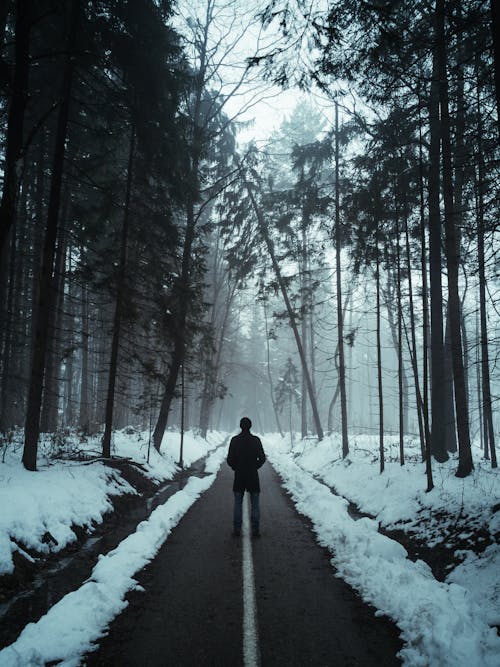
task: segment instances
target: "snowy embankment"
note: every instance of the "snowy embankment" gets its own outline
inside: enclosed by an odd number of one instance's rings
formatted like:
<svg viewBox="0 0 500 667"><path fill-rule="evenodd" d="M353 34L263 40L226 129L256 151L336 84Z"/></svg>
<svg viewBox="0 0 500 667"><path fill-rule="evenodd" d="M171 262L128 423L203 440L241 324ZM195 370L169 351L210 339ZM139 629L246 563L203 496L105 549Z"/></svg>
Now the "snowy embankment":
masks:
<svg viewBox="0 0 500 667"><path fill-rule="evenodd" d="M108 625L127 605L125 598L127 591L139 588L133 576L153 559L174 527L199 496L210 487L226 454L225 448L220 447L209 455L205 468L208 475L202 478L190 477L185 487L155 509L147 520L143 521L134 532L121 542L116 549L101 557L88 579L81 587L65 596L36 623L28 624L14 643L0 651L0 664L4 667L24 667L28 665L43 665L53 661L66 667L75 667L80 664L83 656L95 647L95 643L104 633ZM223 440L220 436L215 444L220 445Z"/></svg>
<svg viewBox="0 0 500 667"><path fill-rule="evenodd" d="M498 473L479 463L472 477L462 480L454 477L456 462L434 467L436 489L426 494L422 464L416 462L416 451L403 468L396 462L389 462L381 476L376 462L378 441L364 435L351 441L351 455L343 462L340 457L340 442L336 436L319 443L298 441L291 452L289 442L268 435L266 452L282 478L298 510L312 521L319 543L331 550L333 563L338 575L359 591L363 598L396 622L405 645L400 655L407 666L492 667L500 664L500 639L493 625L499 623L500 559L498 544L492 544L480 554L463 552L464 562L449 573L445 582L437 581L428 565L422 561L412 562L402 544L378 532L379 525L427 531L433 521L421 521L426 513L430 518L442 511L449 515L468 514L478 523L487 524L492 535L498 535L500 528L500 512L494 511L499 500L500 478ZM346 498L377 519L351 518ZM438 540L439 526L436 522L428 540ZM331 487L344 497L336 496Z"/></svg>
<svg viewBox="0 0 500 667"><path fill-rule="evenodd" d="M63 549L78 539L74 528L90 531L93 525L101 523L105 515L113 509L113 497L138 493L121 475L119 471L106 465L101 461L62 460L54 456L57 451L78 458L84 452L86 456L99 452L99 438L81 440L75 435L68 435L61 444L48 439L40 443L38 472L27 472L21 464L22 448L22 433L18 432L13 442L7 445L4 461L0 465L0 576L14 572L15 551L33 562L33 554L46 555ZM161 455L151 446L148 464L148 434L126 429L113 434L113 456L129 458L140 465L145 477L158 484L172 478L178 469L175 462L179 457L179 433L167 432L164 439ZM208 441L187 432L184 439L184 464L189 465L222 442L225 436L211 432Z"/></svg>

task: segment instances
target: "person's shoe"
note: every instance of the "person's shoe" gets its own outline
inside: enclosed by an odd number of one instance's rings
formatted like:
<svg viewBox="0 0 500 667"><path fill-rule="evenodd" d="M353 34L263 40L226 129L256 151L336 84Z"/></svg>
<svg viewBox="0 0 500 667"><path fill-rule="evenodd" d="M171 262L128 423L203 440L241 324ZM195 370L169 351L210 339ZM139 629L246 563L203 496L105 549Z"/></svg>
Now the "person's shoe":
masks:
<svg viewBox="0 0 500 667"><path fill-rule="evenodd" d="M241 533L240 529L235 528L234 530L233 528L232 536L235 537L240 537Z"/></svg>
<svg viewBox="0 0 500 667"><path fill-rule="evenodd" d="M259 538L261 536L258 528L254 528L253 530L252 528L252 537L255 538Z"/></svg>

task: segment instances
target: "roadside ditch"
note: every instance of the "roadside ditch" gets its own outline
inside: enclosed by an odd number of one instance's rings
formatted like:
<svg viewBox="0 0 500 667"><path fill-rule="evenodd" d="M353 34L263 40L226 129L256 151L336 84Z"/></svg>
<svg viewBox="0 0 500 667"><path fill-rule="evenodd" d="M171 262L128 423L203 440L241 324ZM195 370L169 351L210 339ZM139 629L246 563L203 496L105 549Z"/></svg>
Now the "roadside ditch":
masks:
<svg viewBox="0 0 500 667"><path fill-rule="evenodd" d="M205 472L206 456L197 460L188 468L181 470L171 479L158 485L148 478L139 464L125 459L111 459L105 463L118 470L120 474L139 494L112 497L113 510L106 515L102 523L94 524L88 531L78 527L72 527L78 539L63 550L44 555L30 552L25 545L19 545L33 560L23 557L20 552L15 552L15 573L0 578L0 649L12 643L28 623L35 622L63 597L83 584L90 574L100 555L108 553L137 528L138 524L147 519L156 507L164 503L185 485L190 476L203 477L210 473ZM47 533L47 543L54 539Z"/></svg>

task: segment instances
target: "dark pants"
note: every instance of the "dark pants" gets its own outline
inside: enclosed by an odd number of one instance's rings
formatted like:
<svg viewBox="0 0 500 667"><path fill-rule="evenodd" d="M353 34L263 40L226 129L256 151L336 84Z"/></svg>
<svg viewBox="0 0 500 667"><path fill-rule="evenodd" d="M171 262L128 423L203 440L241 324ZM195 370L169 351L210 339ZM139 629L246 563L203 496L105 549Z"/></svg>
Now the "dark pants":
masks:
<svg viewBox="0 0 500 667"><path fill-rule="evenodd" d="M260 493L258 492L250 492L251 508L251 524L252 530L259 530L260 512L259 501ZM242 523L242 507L244 492L234 492L234 502L233 525L235 530L240 530Z"/></svg>

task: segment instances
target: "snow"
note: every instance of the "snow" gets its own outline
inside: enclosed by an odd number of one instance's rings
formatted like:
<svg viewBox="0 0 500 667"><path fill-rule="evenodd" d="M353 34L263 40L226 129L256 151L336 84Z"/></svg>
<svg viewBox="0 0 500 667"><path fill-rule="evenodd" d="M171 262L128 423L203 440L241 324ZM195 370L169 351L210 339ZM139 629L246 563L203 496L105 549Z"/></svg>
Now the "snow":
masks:
<svg viewBox="0 0 500 667"><path fill-rule="evenodd" d="M500 639L494 626L500 624L500 549L495 541L478 554L469 547L468 537L478 535L480 529L494 537L500 535L500 472L489 467L475 451L475 472L465 479L455 478L456 461L433 466L435 488L427 494L424 469L419 460L418 442L406 442L407 465L397 463L398 439L386 437L386 472L379 474L377 438L369 436L350 437L350 455L343 461L339 435L329 436L321 442L297 439L292 448L287 440L270 434L263 436L266 453L281 476L299 512L311 519L319 543L330 550L335 574L350 583L379 613L389 616L399 627L404 645L399 655L408 667L492 667L500 664ZM113 618L126 607L126 592L139 586L133 576L153 559L180 518L213 481L226 452L223 433L211 433L207 441L188 432L184 440L184 461L186 465L212 451L204 469L210 474L202 479L191 477L185 487L160 506L110 553L100 557L86 583L59 601L38 622L27 625L13 644L0 652L1 667L40 665L53 661L66 666L79 665L85 653L92 650ZM62 549L76 539L75 526L90 529L94 522L101 522L116 496L135 492L118 471L97 460L87 464L52 457L59 444L47 439L41 446L39 472L26 472L20 463L21 442L19 433L5 452L5 461L0 466L0 575L13 572L12 552L43 554ZM151 446L147 463L148 434L127 429L113 434L113 454L140 462L148 478L159 484L176 474L180 434L167 431L160 456ZM427 563L411 561L404 547L378 530L400 528L431 546L445 542L453 530L461 538L460 563L450 568L444 581L437 581ZM99 440L80 442L76 436L67 435L63 449L99 451ZM350 502L371 517L355 518L348 511ZM47 540L47 532L58 542Z"/></svg>
<svg viewBox="0 0 500 667"><path fill-rule="evenodd" d="M455 512L468 512L494 527L498 513L492 515L492 506L497 502L500 489L498 471L491 471L479 464L472 476L463 480L454 477L455 461L435 468L436 489L425 494L425 477L414 451L405 468L392 461L391 450L396 443L389 443L386 471L380 476L376 461L378 442L373 438L362 436L351 443L352 452L344 462L340 457L340 442L338 437L325 438L321 443L299 441L291 452L289 443L277 436L268 438L266 452L281 476L298 510L312 521L319 543L330 550L335 573L357 589L363 598L397 623L405 644L400 654L405 665L418 667L426 665L490 667L500 664L500 639L491 624L498 622L499 560L498 545L490 545L479 558L471 553L442 583L435 579L429 566L422 561L412 562L403 546L378 532L379 523L389 526L402 521L417 531L416 513L435 513L440 509ZM331 487L377 519L352 519L348 512L348 501L331 491Z"/></svg>
<svg viewBox="0 0 500 667"><path fill-rule="evenodd" d="M111 620L126 607L125 595L128 591L138 587L133 575L153 559L179 520L203 492L211 486L221 463L225 456L225 448L219 447L210 455L205 470L211 474L203 478L190 477L186 486L153 511L149 518L141 523L134 532L122 541L117 548L99 559L89 578L80 588L64 597L37 622L28 624L15 642L0 652L0 664L4 667L24 667L28 665L43 665L53 660L66 667L73 667L80 664L84 654L95 648L95 643L104 633Z"/></svg>
<svg viewBox="0 0 500 667"><path fill-rule="evenodd" d="M466 551L464 562L458 565L447 577L448 582L457 584L464 588L477 604L481 606L487 623L491 625L500 626L500 550L497 543L488 546L480 557L471 551Z"/></svg>
<svg viewBox="0 0 500 667"><path fill-rule="evenodd" d="M87 464L50 458L55 448L54 442L49 439L41 441L38 472L30 472L24 469L20 462L22 453L22 433L18 432L14 443L7 449L4 462L0 465L0 576L14 571L13 552L18 551L26 553L19 544L39 554L62 550L77 539L74 527L89 529L93 523L101 523L105 514L112 509L112 497L137 493L121 476L119 472L99 461ZM150 464L147 463L148 433L142 433L128 429L113 434L113 454L122 457L128 457L145 467L147 477L156 482L164 481L172 478L177 469L176 461L179 455L179 433L166 432L160 455L154 448L150 447ZM188 431L184 438L184 462L187 466L222 442L224 435L214 432L210 434L208 442ZM93 448L98 456L99 448L99 437L83 442L74 433L66 437L65 448L73 453L83 448ZM48 532L57 543L47 539Z"/></svg>

